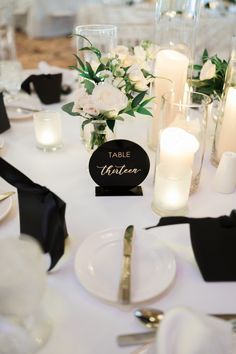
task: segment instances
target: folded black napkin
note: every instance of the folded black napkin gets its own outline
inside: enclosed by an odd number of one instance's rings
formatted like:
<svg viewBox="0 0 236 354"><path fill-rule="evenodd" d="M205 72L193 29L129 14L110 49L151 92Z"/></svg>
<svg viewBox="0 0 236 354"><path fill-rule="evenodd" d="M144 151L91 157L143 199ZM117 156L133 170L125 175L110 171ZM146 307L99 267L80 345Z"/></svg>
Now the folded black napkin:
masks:
<svg viewBox="0 0 236 354"><path fill-rule="evenodd" d="M0 92L0 133L2 133L9 129L10 128L10 124L8 116L6 110L3 98L3 92Z"/></svg>
<svg viewBox="0 0 236 354"><path fill-rule="evenodd" d="M51 258L51 264L49 270L53 268L64 253L64 246L66 237L68 236L65 219L65 212L66 204L56 195L47 188L35 183L22 173L3 159L0 157L0 176L18 189L18 194L20 221L20 230L22 234L30 235L39 242L44 252L50 254Z"/></svg>
<svg viewBox="0 0 236 354"><path fill-rule="evenodd" d="M21 85L22 90L28 93L30 95L32 91L31 84L33 85L34 89L40 100L43 104L50 104L60 102L60 98L62 91L62 73L57 73L59 74L50 74L30 75Z"/></svg>
<svg viewBox="0 0 236 354"><path fill-rule="evenodd" d="M174 217L163 217L155 227L174 224L189 223L190 225L190 230L191 242L195 258L201 273L205 281L236 281L236 210L233 210L229 216L226 215L215 218L210 217L202 218ZM151 227L145 228L150 230Z"/></svg>

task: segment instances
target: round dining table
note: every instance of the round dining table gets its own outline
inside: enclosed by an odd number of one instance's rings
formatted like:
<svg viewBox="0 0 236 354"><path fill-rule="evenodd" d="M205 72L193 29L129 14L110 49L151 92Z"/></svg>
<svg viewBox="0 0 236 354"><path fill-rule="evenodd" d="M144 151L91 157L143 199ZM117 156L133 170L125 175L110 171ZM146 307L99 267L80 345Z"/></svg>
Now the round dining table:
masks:
<svg viewBox="0 0 236 354"><path fill-rule="evenodd" d="M115 133L117 139L128 139L142 146L149 156L151 166L148 176L141 184L144 196L117 196L95 197L95 183L89 173L88 164L92 153L87 151L81 138L81 118L71 117L61 110L61 106L67 101L63 98L62 102L42 107L43 109L60 111L62 121L63 147L55 152L44 152L36 147L33 116L11 120L11 128L2 134L4 145L0 152L1 156L35 182L50 189L66 203L66 220L69 236L66 244L65 253L55 268L47 274L47 287L43 301L52 322L52 332L48 341L38 354L123 354L134 353L137 347L118 347L117 336L121 334L148 331L134 316L134 310L139 307L153 307L166 311L177 306L186 306L207 313L236 313L236 282L208 282L204 281L195 260L191 246L188 224L167 226L146 231L143 228L157 224L160 218L151 208L154 190L155 153L147 147L147 132L150 118L143 116L125 118L124 122L118 122ZM99 234L108 229L124 229L130 224L145 234L146 243L150 238L150 245L160 241L169 249L174 256L176 268L174 277L165 289L159 294L154 293L142 302L124 306L119 305L117 301L110 302L91 292L76 273L75 262L79 250L90 237L94 237L95 242L99 242ZM209 123L205 156L198 190L189 197L187 217L216 217L229 214L236 206L236 192L229 194L220 194L215 191L213 181L217 169L210 164L211 145L213 138L212 122ZM9 213L0 223L0 238L9 237L19 237L20 228L17 193L13 197L13 204ZM115 280L118 288L119 276L113 269L112 258L102 259L104 272L109 273L108 281L113 286ZM99 270L90 269L94 274L94 280L99 289ZM15 190L11 185L7 186L4 180L0 178L0 188ZM154 288L159 279L150 271ZM145 282L141 285L145 288Z"/></svg>

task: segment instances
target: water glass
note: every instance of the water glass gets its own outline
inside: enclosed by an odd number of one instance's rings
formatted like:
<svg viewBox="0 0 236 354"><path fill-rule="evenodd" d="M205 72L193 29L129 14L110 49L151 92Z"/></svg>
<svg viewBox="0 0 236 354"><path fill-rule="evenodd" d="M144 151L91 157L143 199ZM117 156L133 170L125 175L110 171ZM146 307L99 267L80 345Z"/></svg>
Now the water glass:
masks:
<svg viewBox="0 0 236 354"><path fill-rule="evenodd" d="M169 175L173 177L179 174L181 170L192 169L191 193L197 190L199 183L205 148L206 127L207 125L209 110L208 106L211 102L209 96L199 93L191 91L185 91L182 100L176 100L176 95L174 91L172 91L165 94L162 98L163 99L160 115L160 127L156 160L157 166L161 163L165 163L169 169Z"/></svg>
<svg viewBox="0 0 236 354"><path fill-rule="evenodd" d="M3 89L9 93L11 97L8 97L8 100L12 101L16 96L19 92L21 88L22 78L22 67L20 62L16 60L2 60L4 61L0 61L0 83Z"/></svg>
<svg viewBox="0 0 236 354"><path fill-rule="evenodd" d="M60 112L46 110L34 113L34 127L36 140L38 148L46 152L59 150L63 146L62 139L61 119Z"/></svg>
<svg viewBox="0 0 236 354"><path fill-rule="evenodd" d="M91 42L93 46L100 50L103 54L107 54L114 48L117 46L117 27L113 25L83 25L75 27L75 31L76 35L81 35L77 37L77 51L79 56L83 59L89 62L97 58L92 52L88 51L79 51L81 48L90 46L89 42L84 38L86 38Z"/></svg>

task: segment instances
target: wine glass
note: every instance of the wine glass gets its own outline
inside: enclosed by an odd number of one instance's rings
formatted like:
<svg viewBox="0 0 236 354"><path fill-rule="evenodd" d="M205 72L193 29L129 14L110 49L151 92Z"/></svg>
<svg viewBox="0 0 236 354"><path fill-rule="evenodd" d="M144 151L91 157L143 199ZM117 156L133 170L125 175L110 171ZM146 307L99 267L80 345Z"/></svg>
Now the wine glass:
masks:
<svg viewBox="0 0 236 354"><path fill-rule="evenodd" d="M19 92L21 88L22 78L22 67L20 62L16 60L4 60L0 62L0 79L1 85L6 92L9 93L9 97L7 97L7 101L12 101L15 99Z"/></svg>

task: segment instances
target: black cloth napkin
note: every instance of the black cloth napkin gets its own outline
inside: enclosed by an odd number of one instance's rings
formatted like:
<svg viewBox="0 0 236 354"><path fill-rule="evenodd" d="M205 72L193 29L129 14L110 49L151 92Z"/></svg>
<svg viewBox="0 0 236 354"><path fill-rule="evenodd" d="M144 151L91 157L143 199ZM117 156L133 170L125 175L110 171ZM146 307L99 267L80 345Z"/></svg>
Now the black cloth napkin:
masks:
<svg viewBox="0 0 236 354"><path fill-rule="evenodd" d="M66 204L56 195L47 188L35 183L22 173L3 159L0 157L0 176L8 182L17 188L18 192L20 223L20 232L33 237L39 242L44 252L50 254L51 258L51 264L49 270L53 268L64 253L64 248L65 240L68 235L65 218L65 212Z"/></svg>
<svg viewBox="0 0 236 354"><path fill-rule="evenodd" d="M9 129L10 128L10 124L8 116L6 110L3 98L3 92L0 92L0 133L2 133Z"/></svg>
<svg viewBox="0 0 236 354"><path fill-rule="evenodd" d="M62 91L62 73L57 73L59 74L50 74L30 75L21 85L22 90L28 93L29 94L31 94L32 88L31 89L31 84L33 84L34 89L40 100L43 104L50 104L60 102L60 98Z"/></svg>
<svg viewBox="0 0 236 354"><path fill-rule="evenodd" d="M215 218L210 217L202 218L174 217L163 217L155 227L174 224L189 223L190 227L190 232L191 242L195 258L201 273L205 281L236 281L236 210L233 210L229 216L226 215ZM153 227L149 227L145 229L150 229Z"/></svg>

